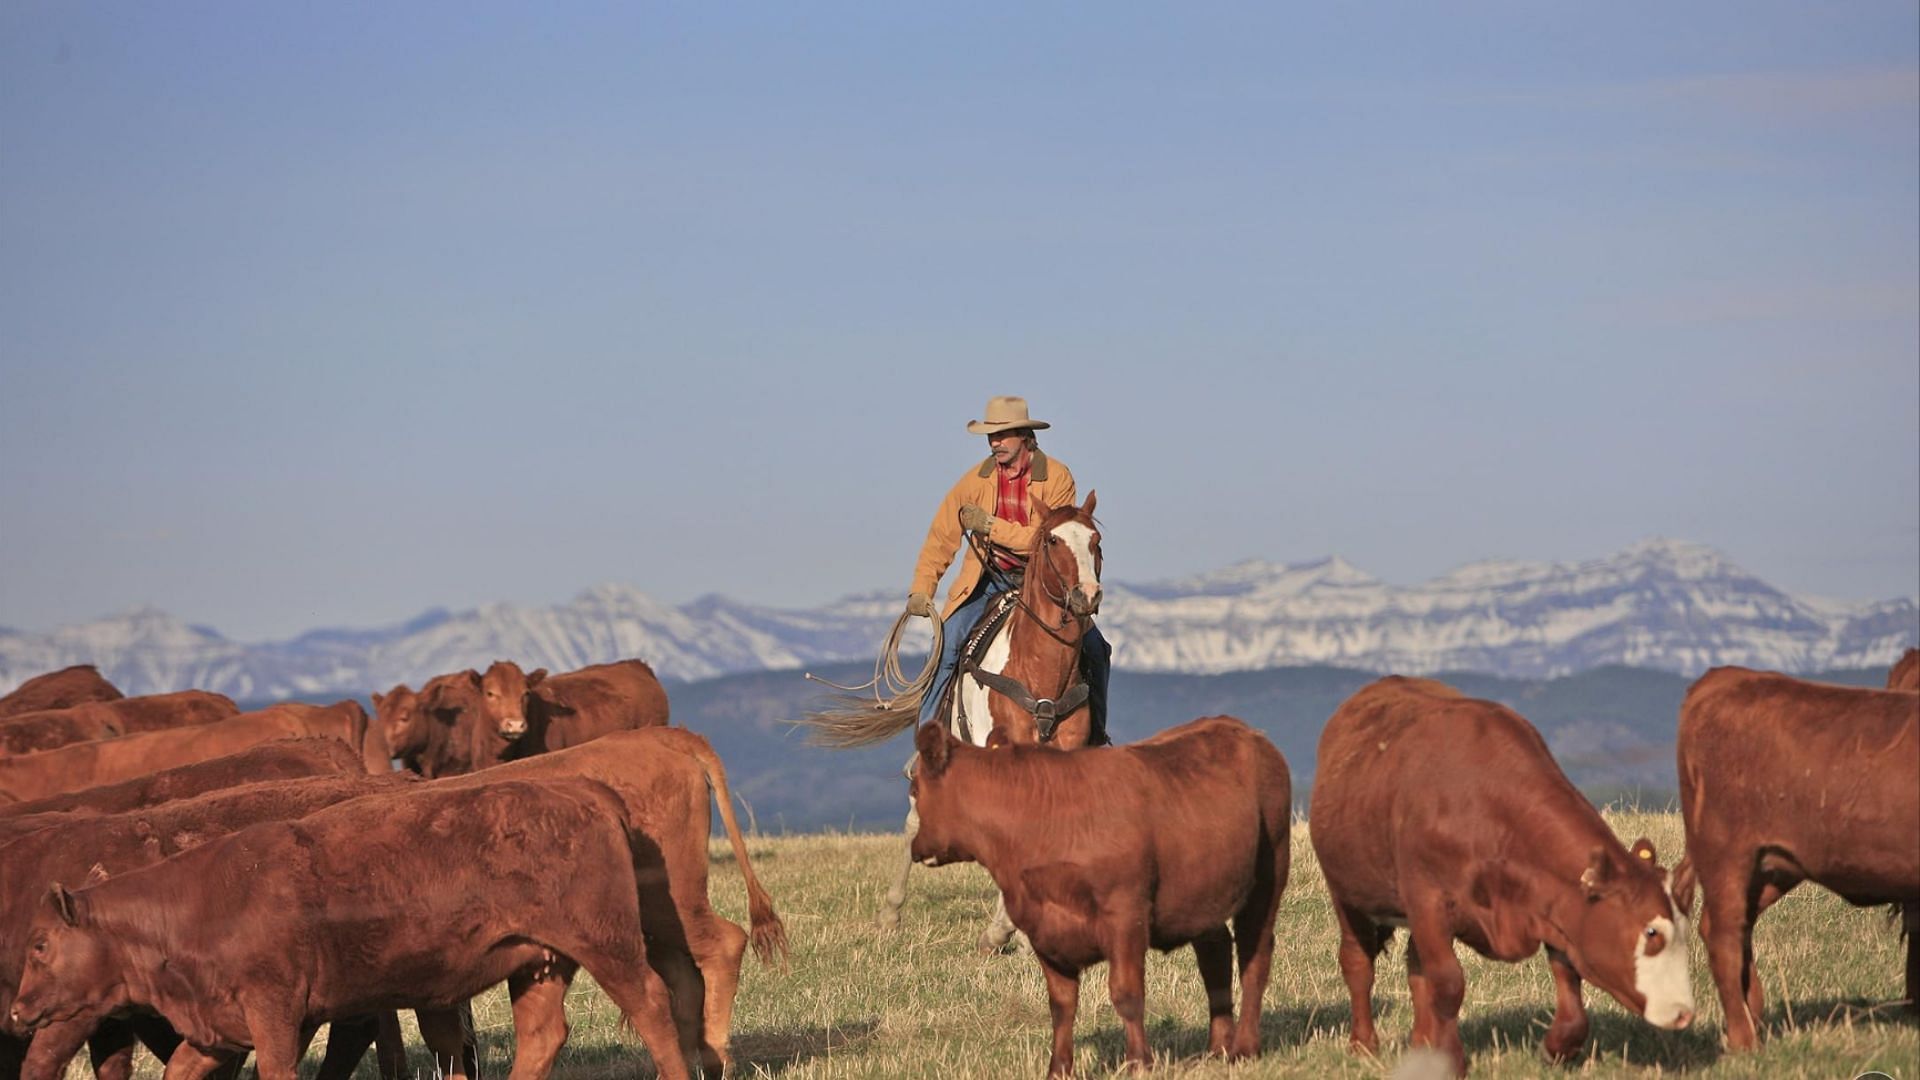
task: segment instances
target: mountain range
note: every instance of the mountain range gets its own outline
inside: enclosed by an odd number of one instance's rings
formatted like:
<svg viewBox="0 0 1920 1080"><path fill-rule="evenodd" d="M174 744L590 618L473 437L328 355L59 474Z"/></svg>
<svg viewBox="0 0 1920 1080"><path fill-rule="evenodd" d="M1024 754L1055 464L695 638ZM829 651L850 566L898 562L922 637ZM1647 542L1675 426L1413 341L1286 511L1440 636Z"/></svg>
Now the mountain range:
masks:
<svg viewBox="0 0 1920 1080"><path fill-rule="evenodd" d="M1202 576L1149 584L1106 583L1099 622L1116 649L1115 666L1129 672L1207 675L1313 665L1407 674L1468 671L1515 679L1546 679L1615 664L1691 676L1719 664L1736 664L1792 672L1885 667L1920 638L1920 611L1912 597L1848 605L1783 592L1700 544L1656 538L1589 562L1551 563L1498 560L1471 564L1412 587L1386 584L1338 557L1291 565L1248 560ZM874 657L901 609L902 598L889 592L858 595L806 610L756 607L713 595L674 607L628 585L603 583L558 606L534 608L495 604L459 612L434 609L400 625L363 629L319 629L282 642L245 644L148 608L38 634L0 628L0 693L38 673L89 662L130 695L199 687L246 700L360 694L506 658L555 671L626 657L642 657L669 681L688 682L737 673L799 668Z"/></svg>

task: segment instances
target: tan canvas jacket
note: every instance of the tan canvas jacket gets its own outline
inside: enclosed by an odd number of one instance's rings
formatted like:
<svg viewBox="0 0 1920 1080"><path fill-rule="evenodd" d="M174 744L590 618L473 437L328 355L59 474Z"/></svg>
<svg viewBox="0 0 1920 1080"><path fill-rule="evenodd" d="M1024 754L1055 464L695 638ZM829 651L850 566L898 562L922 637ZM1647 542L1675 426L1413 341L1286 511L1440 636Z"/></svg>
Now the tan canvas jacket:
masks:
<svg viewBox="0 0 1920 1080"><path fill-rule="evenodd" d="M963 532L959 519L960 506L971 503L992 512L998 497L994 460L989 456L982 464L964 474L946 496L934 516L916 566L910 591L933 595L939 581L958 553L962 562L941 614L943 621L967 599L981 579L984 567L970 552L962 553ZM1028 497L1050 508L1077 504L1075 481L1066 465L1036 449L1031 456ZM989 537L995 544L1022 554L1029 550L1038 532L1038 518L1033 525L1021 526L995 516Z"/></svg>

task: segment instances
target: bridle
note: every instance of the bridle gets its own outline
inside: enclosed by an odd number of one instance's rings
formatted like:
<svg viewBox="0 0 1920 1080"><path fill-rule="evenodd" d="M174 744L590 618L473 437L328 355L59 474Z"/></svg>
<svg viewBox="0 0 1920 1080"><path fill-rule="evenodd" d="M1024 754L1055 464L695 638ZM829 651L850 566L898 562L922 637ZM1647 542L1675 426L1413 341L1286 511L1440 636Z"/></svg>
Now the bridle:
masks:
<svg viewBox="0 0 1920 1080"><path fill-rule="evenodd" d="M1044 529L1015 596L1015 607L1057 643L1074 650L1068 671L1070 680L1078 677L1086 633L1093 615L1073 612L1070 602L1071 590L1061 573L1043 553L1053 536L1050 528ZM1058 698L1037 697L1023 684L1010 676L984 671L969 657L965 663L965 671L984 686L1004 696L1034 717L1040 743L1052 742L1059 722L1086 704L1092 690L1084 680L1072 682ZM1060 621L1051 623L1029 604L1024 590L1028 578L1060 609ZM988 574L999 574L993 555L994 545L979 534L968 534L969 546ZM1079 634L1071 640L1062 635L1071 621L1078 626ZM1044 576L1050 570L1058 591L1050 587Z"/></svg>

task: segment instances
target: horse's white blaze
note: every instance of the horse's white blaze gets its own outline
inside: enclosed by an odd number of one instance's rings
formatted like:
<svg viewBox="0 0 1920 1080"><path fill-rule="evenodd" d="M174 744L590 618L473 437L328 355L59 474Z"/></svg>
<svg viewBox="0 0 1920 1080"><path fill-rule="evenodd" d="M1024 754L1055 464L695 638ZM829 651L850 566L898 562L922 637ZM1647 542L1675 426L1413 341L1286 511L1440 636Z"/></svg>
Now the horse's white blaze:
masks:
<svg viewBox="0 0 1920 1080"><path fill-rule="evenodd" d="M1073 521L1054 528L1053 535L1067 545L1075 558L1080 589L1090 602L1097 600L1100 594L1100 586L1095 569L1095 563L1092 551L1093 530L1079 521Z"/></svg>
<svg viewBox="0 0 1920 1080"><path fill-rule="evenodd" d="M1672 920L1658 916L1645 928L1657 932L1666 943L1656 955L1647 955L1648 938L1643 931L1636 945L1635 968L1636 989L1646 1002L1643 1015L1648 1022L1663 1028L1677 1027L1682 1017L1691 1017L1695 1010L1688 963L1688 920L1682 915Z"/></svg>
<svg viewBox="0 0 1920 1080"><path fill-rule="evenodd" d="M966 732L955 732L976 746L984 746L992 728L989 690L978 681L962 673L956 701L964 709L967 726ZM980 667L987 672L998 674L1004 670L1010 658L1010 627L1003 624L991 642L980 663Z"/></svg>

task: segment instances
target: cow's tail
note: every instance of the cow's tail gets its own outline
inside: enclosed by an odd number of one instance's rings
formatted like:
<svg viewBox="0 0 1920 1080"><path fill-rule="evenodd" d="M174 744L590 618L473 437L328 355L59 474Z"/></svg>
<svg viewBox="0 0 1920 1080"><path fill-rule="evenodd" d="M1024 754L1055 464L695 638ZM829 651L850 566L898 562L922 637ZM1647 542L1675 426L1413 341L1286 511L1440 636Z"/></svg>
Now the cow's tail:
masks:
<svg viewBox="0 0 1920 1080"><path fill-rule="evenodd" d="M716 753L705 739L684 729L659 729L663 731L676 730L683 736L674 741L699 762L713 791L728 838L746 887L749 909L749 940L757 958L763 963L772 963L777 956L782 967L786 968L789 949L784 926L775 909L770 895L761 885L753 869L734 813L724 767Z"/></svg>

